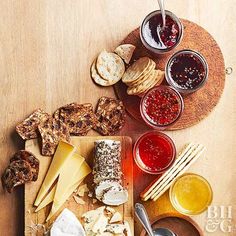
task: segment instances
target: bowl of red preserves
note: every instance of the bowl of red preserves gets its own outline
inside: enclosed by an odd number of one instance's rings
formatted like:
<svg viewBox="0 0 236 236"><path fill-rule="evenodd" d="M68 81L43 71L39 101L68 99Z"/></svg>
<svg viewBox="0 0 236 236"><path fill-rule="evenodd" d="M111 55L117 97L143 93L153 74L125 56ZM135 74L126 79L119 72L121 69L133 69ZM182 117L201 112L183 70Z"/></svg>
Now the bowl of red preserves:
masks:
<svg viewBox="0 0 236 236"><path fill-rule="evenodd" d="M182 50L177 52L171 56L166 65L165 72L166 79L169 85L172 86L182 94L186 94L194 92L203 87L207 80L208 76L208 65L206 60L200 53L193 50Z"/></svg>
<svg viewBox="0 0 236 236"><path fill-rule="evenodd" d="M175 123L180 118L184 108L184 103L183 99L181 95L177 90L169 86L161 85L153 88L148 91L142 98L140 104L140 111L142 118L147 125L155 129L163 130L169 127Z"/></svg>
<svg viewBox="0 0 236 236"><path fill-rule="evenodd" d="M183 26L180 20L176 15L171 12L166 10L166 23L164 28L163 23L161 12L160 10L156 10L147 15L143 21L140 30L140 37L143 44L147 49L157 54L161 54L169 52L173 49L178 46L182 39L183 35Z"/></svg>
<svg viewBox="0 0 236 236"><path fill-rule="evenodd" d="M146 133L139 137L134 146L133 153L135 161L139 168L145 172L151 174L160 174L169 169L173 164L175 160L176 156L176 150L175 145L171 138L165 134L161 132L157 131L152 131Z"/></svg>

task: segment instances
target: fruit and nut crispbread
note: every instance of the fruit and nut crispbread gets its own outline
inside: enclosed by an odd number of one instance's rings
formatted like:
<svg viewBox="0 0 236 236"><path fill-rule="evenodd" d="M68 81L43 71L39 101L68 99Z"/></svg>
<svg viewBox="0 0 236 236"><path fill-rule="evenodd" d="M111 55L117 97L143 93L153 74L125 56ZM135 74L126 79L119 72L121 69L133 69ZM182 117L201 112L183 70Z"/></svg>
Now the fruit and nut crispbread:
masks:
<svg viewBox="0 0 236 236"><path fill-rule="evenodd" d="M88 103L82 104L75 103L71 103L71 104L66 105L56 110L54 114L54 118L59 120L65 123L68 127L70 134L75 135L83 136L88 134L87 133L91 130L91 128L96 126L97 120L97 118L93 110L93 108L92 104Z"/></svg>
<svg viewBox="0 0 236 236"><path fill-rule="evenodd" d="M40 164L38 159L30 152L25 150L19 150L19 151L14 154L14 155L10 160L10 162L21 160L23 160L29 163L31 167L31 171L33 176L32 177L32 181L36 181L38 178L39 168L39 164Z"/></svg>
<svg viewBox="0 0 236 236"><path fill-rule="evenodd" d="M10 162L8 166L5 170L1 178L3 187L5 189L10 193L11 193L13 188L15 187L31 181L35 181L38 179L39 167L39 161L33 154L29 152L24 150L19 150L21 151L16 152L14 156L10 159Z"/></svg>
<svg viewBox="0 0 236 236"><path fill-rule="evenodd" d="M112 98L105 97L101 97L98 102L96 113L97 119L98 117L98 122L96 128L96 129L100 134L105 135L112 135L119 131L124 125L126 116L125 109L124 105L123 105L122 101Z"/></svg>
<svg viewBox="0 0 236 236"><path fill-rule="evenodd" d="M16 128L17 133L25 140L37 138L38 136L38 131L37 133L38 126L41 122L49 117L49 114L45 112L45 111L41 109L37 109L28 117L22 122L17 125Z"/></svg>
<svg viewBox="0 0 236 236"><path fill-rule="evenodd" d="M60 140L63 140L69 142L70 140L70 136L69 129L66 124L59 120L52 117L49 117L41 123L40 123L38 127L42 140L42 155L49 156L53 155Z"/></svg>

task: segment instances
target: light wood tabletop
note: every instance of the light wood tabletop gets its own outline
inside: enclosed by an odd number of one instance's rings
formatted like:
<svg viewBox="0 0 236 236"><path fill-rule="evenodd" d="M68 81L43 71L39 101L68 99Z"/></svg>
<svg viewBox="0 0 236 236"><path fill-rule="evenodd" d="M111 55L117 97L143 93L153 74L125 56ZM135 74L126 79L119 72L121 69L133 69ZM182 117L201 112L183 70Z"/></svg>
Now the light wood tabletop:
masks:
<svg viewBox="0 0 236 236"><path fill-rule="evenodd" d="M102 49L113 50L123 39L127 34L140 25L143 18L150 12L158 7L156 0L77 0L33 0L23 0L19 1L5 0L0 2L0 79L1 83L0 92L2 103L0 107L0 154L0 174L2 174L12 155L16 150L24 148L24 143L15 132L15 125L23 119L35 109L40 107L51 113L58 107L74 101L82 103L87 102L96 103L97 99L103 95L115 96L112 88L100 88L91 81L89 70L93 60ZM236 224L236 191L235 187L236 171L236 80L234 76L235 72L227 77L224 93L218 105L208 117L193 127L179 131L167 132L174 140L178 150L185 144L190 141L203 143L207 148L205 155L192 166L190 171L203 175L211 183L214 193L213 206L232 206L233 223ZM236 34L235 30L236 14L236 6L234 0L166 0L166 7L178 16L195 22L202 26L211 33L221 47L225 60L226 67L234 67L236 63ZM0 235L6 236L23 235L24 221L23 188L18 188L11 194L5 193L0 186ZM170 207L167 194L162 197L161 201L146 204L146 205L152 219L155 215L174 210ZM135 139L147 129L129 118L121 134L128 135ZM150 180L138 172L136 177L143 178L142 184L135 186L135 200L138 200L138 195ZM193 218L204 230L207 222L207 215L204 213ZM235 233L225 233L218 228L214 236L235 235ZM140 228L137 224L135 236L139 236ZM205 235L213 235L205 230Z"/></svg>

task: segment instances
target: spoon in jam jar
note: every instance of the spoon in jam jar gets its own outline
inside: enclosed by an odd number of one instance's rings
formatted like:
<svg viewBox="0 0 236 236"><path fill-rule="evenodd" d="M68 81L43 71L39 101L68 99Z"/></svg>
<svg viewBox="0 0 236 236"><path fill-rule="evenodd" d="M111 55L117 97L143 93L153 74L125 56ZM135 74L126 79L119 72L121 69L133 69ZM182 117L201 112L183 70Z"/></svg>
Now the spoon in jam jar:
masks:
<svg viewBox="0 0 236 236"><path fill-rule="evenodd" d="M160 34L165 28L166 24L166 16L164 4L164 0L158 0L158 3L161 11L162 19L162 28L161 25L158 25L157 28L157 35L159 39L159 42L160 48L166 48L165 44L162 41Z"/></svg>
<svg viewBox="0 0 236 236"><path fill-rule="evenodd" d="M162 29L165 28L166 24L166 16L164 4L164 0L158 0L158 3L161 11L162 17L163 22Z"/></svg>

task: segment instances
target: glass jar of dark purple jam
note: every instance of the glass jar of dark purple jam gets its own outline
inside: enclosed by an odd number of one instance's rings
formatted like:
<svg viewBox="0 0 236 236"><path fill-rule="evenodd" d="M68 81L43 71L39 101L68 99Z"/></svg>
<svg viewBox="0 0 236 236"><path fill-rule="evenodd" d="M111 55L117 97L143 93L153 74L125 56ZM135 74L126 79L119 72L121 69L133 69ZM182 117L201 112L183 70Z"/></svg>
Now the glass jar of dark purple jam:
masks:
<svg viewBox="0 0 236 236"><path fill-rule="evenodd" d="M141 26L140 33L140 37L142 42L147 49L155 53L160 54L168 52L175 48L181 41L181 40L183 36L183 26L180 20L171 12L166 10L166 25L163 29L163 22L161 12L162 11L158 10L153 12L146 16Z"/></svg>
<svg viewBox="0 0 236 236"><path fill-rule="evenodd" d="M165 73L167 81L169 84L181 93L185 94L194 92L201 88L205 83L208 77L208 66L206 61L204 57L199 53L195 51L191 50L181 50L176 53L169 59L167 64Z"/></svg>

